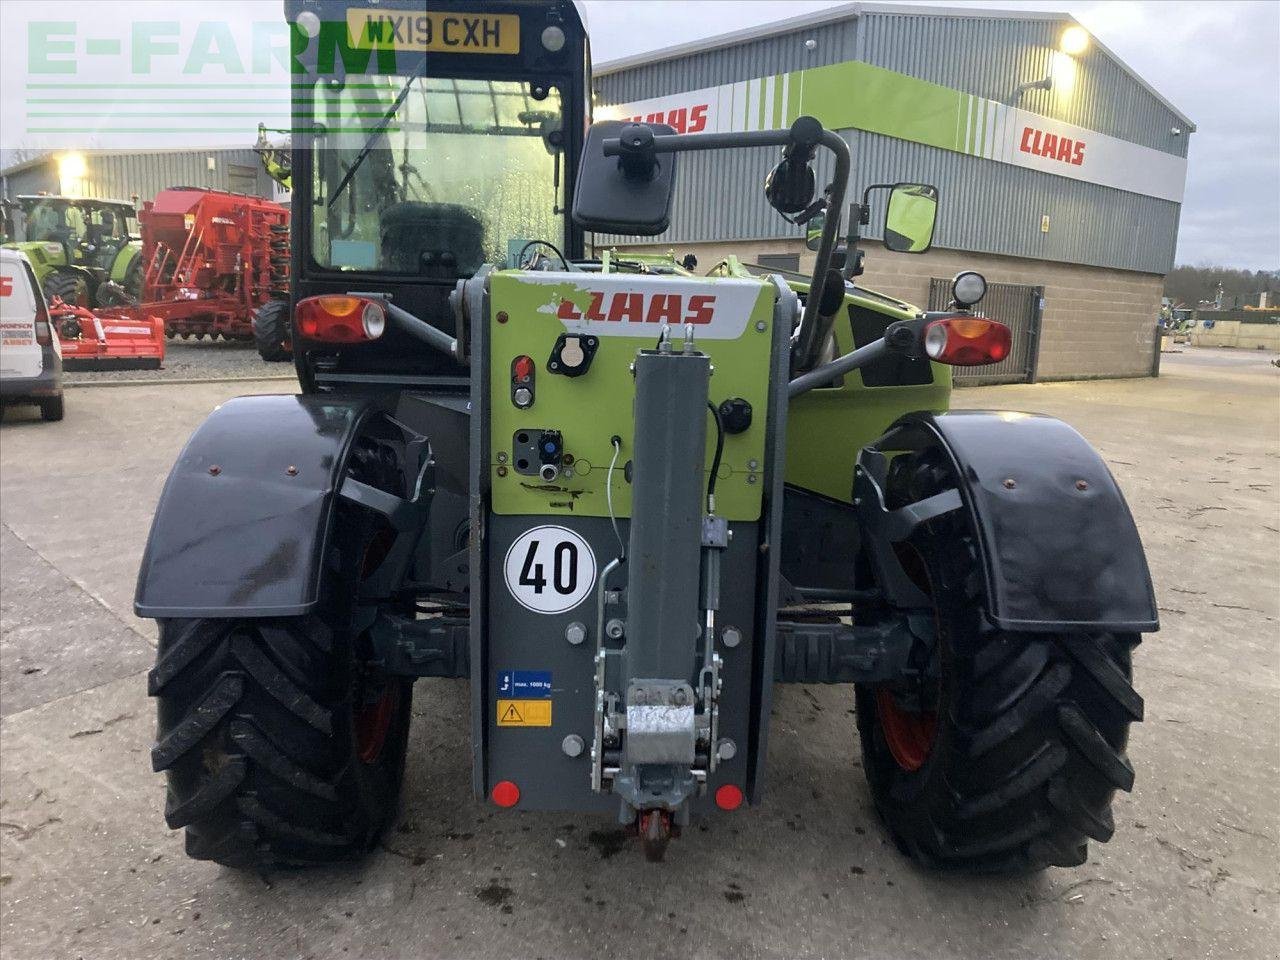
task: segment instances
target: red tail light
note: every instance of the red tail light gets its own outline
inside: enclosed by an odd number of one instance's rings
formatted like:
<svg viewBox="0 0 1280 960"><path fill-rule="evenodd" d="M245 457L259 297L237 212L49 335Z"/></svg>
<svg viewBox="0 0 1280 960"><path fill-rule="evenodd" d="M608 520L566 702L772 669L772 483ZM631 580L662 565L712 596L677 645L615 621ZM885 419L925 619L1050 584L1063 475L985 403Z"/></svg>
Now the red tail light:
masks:
<svg viewBox="0 0 1280 960"><path fill-rule="evenodd" d="M303 299L296 306L295 317L299 331L307 338L330 343L358 343L379 339L385 328L385 309L382 303L372 298L343 295L322 295Z"/></svg>
<svg viewBox="0 0 1280 960"><path fill-rule="evenodd" d="M1005 324L987 318L964 315L943 318L929 323L924 331L924 344L927 355L936 362L959 366L975 366L997 363L1009 355L1011 344L1011 331Z"/></svg>
<svg viewBox="0 0 1280 960"><path fill-rule="evenodd" d="M36 298L36 311L34 327L36 342L42 346L48 346L52 344L52 335L49 310L44 298L37 289Z"/></svg>
<svg viewBox="0 0 1280 960"><path fill-rule="evenodd" d="M505 808L514 807L519 801L521 795L518 787L513 781L503 780L494 785L491 796L494 803L499 806Z"/></svg>
<svg viewBox="0 0 1280 960"><path fill-rule="evenodd" d="M716 805L722 810L731 811L737 809L742 803L744 798L742 790L734 784L724 784L717 789L714 795Z"/></svg>

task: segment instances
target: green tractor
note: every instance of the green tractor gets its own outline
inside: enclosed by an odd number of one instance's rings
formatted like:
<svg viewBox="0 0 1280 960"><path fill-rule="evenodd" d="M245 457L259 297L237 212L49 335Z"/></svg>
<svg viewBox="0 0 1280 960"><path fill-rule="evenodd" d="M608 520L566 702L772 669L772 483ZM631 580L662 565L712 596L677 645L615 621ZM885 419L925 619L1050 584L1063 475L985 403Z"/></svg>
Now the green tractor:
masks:
<svg viewBox="0 0 1280 960"><path fill-rule="evenodd" d="M192 435L164 485L139 573L134 611L159 622L158 657L148 683L159 709L152 767L167 776L166 819L194 857L252 870L362 857L397 815L417 678L465 680L473 795L501 810L571 811L628 826L654 860L694 820L714 834L762 799L775 684L846 684L874 807L904 854L936 870L1015 873L1084 863L1087 843L1112 837L1112 794L1134 784L1125 741L1144 704L1131 685L1131 651L1158 623L1150 576L1134 521L1102 458L1070 426L1049 417L1005 411L948 411L952 366L998 362L1010 347L1009 329L975 312L986 283L972 271L955 278L951 309L932 313L858 286L860 227L880 208L890 250L928 249L940 197L925 183L870 187L839 231L853 161L845 141L808 116L781 130L679 135L668 125L587 123L590 58L580 12L566 0L361 3L287 0L295 42L294 115L311 118L293 138L291 327L299 394L237 398L221 404ZM667 227L683 154L746 148L775 152L764 195L781 216L821 221L813 273L803 278L727 260L699 276L673 258L586 251L586 234L657 236ZM841 783L854 775L843 751L803 761ZM820 150L833 156L834 181L819 197L813 167ZM373 120L352 133L352 110L373 100ZM431 703L414 722L440 722Z"/></svg>
<svg viewBox="0 0 1280 960"><path fill-rule="evenodd" d="M16 220L15 211L21 212L22 229L6 230L6 237L16 237L20 232L25 239L6 242L6 246L22 250L28 256L47 300L59 297L66 303L84 306L110 306L141 299L143 280L140 241L135 206L127 201L44 195L20 195L13 201L5 200L7 225Z"/></svg>

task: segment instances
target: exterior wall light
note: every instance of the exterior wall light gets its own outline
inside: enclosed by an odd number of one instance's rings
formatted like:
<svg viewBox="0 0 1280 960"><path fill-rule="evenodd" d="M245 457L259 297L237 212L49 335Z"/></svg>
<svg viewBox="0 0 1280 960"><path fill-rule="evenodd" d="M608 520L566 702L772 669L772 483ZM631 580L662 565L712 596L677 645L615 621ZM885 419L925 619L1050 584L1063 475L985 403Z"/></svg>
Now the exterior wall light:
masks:
<svg viewBox="0 0 1280 960"><path fill-rule="evenodd" d="M63 195L76 196L80 194L87 171L86 161L83 154L75 152L61 154L57 160L57 168L59 183L59 190Z"/></svg>
<svg viewBox="0 0 1280 960"><path fill-rule="evenodd" d="M1073 56L1077 56L1085 52L1090 44L1089 34L1081 27L1076 24L1067 28L1061 36L1059 46L1061 52Z"/></svg>

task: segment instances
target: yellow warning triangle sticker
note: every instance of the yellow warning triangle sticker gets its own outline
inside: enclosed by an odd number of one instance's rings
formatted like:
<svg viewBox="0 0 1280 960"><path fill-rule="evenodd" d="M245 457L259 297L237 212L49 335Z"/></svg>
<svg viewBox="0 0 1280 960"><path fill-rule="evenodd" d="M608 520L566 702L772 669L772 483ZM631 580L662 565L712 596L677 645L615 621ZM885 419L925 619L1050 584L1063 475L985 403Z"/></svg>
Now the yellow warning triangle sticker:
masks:
<svg viewBox="0 0 1280 960"><path fill-rule="evenodd" d="M516 708L515 702L509 704L507 709L503 715L500 722L505 723L511 723L516 724L525 722Z"/></svg>

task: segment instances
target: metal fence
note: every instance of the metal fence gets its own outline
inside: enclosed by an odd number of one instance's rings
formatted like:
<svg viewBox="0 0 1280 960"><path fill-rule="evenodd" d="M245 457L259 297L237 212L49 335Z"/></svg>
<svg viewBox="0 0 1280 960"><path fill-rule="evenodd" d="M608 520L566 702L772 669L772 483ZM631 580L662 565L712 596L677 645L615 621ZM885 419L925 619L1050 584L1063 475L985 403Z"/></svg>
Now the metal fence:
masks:
<svg viewBox="0 0 1280 960"><path fill-rule="evenodd" d="M1013 333L1010 355L997 364L978 367L956 367L952 370L954 383L967 385L1035 382L1044 293L1044 287L1017 284L989 283L986 294L975 313L1005 323ZM950 304L951 279L930 278L929 310L947 310Z"/></svg>

